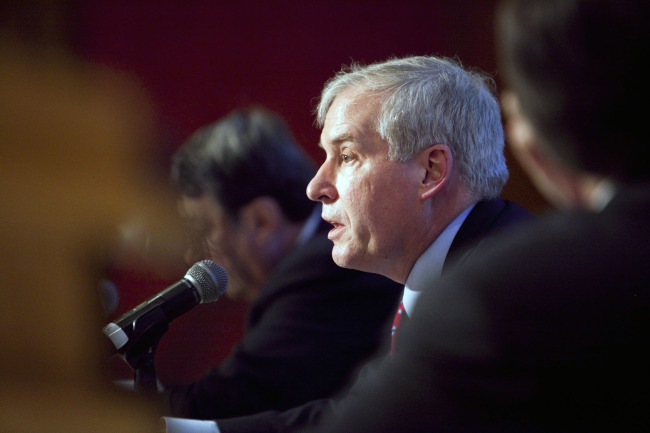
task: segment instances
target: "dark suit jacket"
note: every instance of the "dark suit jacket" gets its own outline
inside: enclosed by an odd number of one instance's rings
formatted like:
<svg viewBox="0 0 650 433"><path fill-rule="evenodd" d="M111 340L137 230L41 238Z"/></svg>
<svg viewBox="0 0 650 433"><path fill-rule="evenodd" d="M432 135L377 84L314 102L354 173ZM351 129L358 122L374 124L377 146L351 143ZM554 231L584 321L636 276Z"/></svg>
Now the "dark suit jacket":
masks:
<svg viewBox="0 0 650 433"><path fill-rule="evenodd" d="M322 222L316 234L304 244L293 250L279 265L248 311L244 338L236 346L227 360L218 367L210 370L197 383L169 388L165 396L172 416L202 419L237 416L273 409L281 410L336 393L356 372L358 367L384 343L390 331L389 325L402 293L402 286L381 276L341 268L334 263L331 256L332 242L327 239L328 224Z"/></svg>
<svg viewBox="0 0 650 433"><path fill-rule="evenodd" d="M317 432L466 432L545 432L642 431L648 427L648 394L650 357L647 348L650 337L650 185L621 191L601 213L575 212L548 217L510 234L487 255L477 255L442 280L435 290L422 295L411 321L402 334L403 350L359 391L359 400L342 409Z"/></svg>
<svg viewBox="0 0 650 433"><path fill-rule="evenodd" d="M322 417L332 412L336 412L339 406L356 399L356 391L368 378L372 377L377 365L385 361L385 356L379 356L363 369L352 389L341 393L341 398L317 400L285 412L269 411L251 416L228 419L219 419L217 423L222 433L275 432L282 432L295 431L312 424ZM453 264L465 260L472 255L474 250L485 243L489 237L496 234L506 227L510 227L525 220L530 219L531 215L525 210L514 203L498 199L479 202L469 214L454 238L444 264L443 273L447 272Z"/></svg>

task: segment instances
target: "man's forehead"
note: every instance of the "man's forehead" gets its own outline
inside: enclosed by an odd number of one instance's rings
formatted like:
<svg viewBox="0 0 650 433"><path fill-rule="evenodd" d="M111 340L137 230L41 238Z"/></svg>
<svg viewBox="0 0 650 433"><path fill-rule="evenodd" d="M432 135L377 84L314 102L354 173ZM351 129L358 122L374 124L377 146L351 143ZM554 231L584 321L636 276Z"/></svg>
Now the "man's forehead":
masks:
<svg viewBox="0 0 650 433"><path fill-rule="evenodd" d="M209 212L213 212L219 210L219 205L211 194L205 193L200 196L196 197L184 196L186 195L181 196L178 202L179 209L184 217L191 218L198 218Z"/></svg>
<svg viewBox="0 0 650 433"><path fill-rule="evenodd" d="M327 113L323 129L321 135L320 147L324 147L325 145L338 146L345 142L358 142L359 137L365 134L376 132L377 118L380 106L380 102L377 96L361 89L353 88L349 88L338 95L334 100Z"/></svg>
<svg viewBox="0 0 650 433"><path fill-rule="evenodd" d="M349 87L338 94L334 99L327 113L326 122L328 118L332 119L370 117L372 116L377 117L381 100L378 93L360 87Z"/></svg>

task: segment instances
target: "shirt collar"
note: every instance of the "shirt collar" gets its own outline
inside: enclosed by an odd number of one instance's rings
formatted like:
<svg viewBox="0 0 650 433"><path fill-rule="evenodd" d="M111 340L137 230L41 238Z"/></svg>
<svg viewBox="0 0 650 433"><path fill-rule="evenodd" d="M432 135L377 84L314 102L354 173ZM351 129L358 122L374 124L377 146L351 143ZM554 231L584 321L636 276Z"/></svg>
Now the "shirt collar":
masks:
<svg viewBox="0 0 650 433"><path fill-rule="evenodd" d="M413 309L418 298L422 291L428 288L434 280L440 276L446 256L455 236L475 204L472 204L454 219L433 242L418 259L412 269L407 279L402 302L407 315L412 314Z"/></svg>

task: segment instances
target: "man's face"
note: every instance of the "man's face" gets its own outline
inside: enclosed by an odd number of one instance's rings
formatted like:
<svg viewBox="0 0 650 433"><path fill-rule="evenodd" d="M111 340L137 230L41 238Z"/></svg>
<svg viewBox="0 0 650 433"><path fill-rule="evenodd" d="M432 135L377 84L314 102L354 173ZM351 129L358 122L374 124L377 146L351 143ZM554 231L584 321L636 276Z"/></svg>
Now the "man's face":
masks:
<svg viewBox="0 0 650 433"><path fill-rule="evenodd" d="M259 290L259 284L254 281L252 275L251 264L254 260L255 254L248 254L251 243L248 234L241 224L226 214L222 208L210 194L204 194L198 198L183 196L179 204L180 211L188 223L191 239L191 244L186 253L186 262L191 263L204 259L209 259L221 265L226 271L228 275L228 286L225 294L232 300L251 300Z"/></svg>
<svg viewBox="0 0 650 433"><path fill-rule="evenodd" d="M322 218L334 226L327 237L334 242L333 259L339 266L379 273L399 281L395 276L404 274L402 259L408 244L406 230L412 220L409 216L417 200L417 173L412 162L389 161L388 156L388 142L381 138L375 127L379 105L378 96L363 94L354 89L348 89L337 97L328 111L321 136L320 144L326 153L326 159L308 186L307 192L310 199L323 202Z"/></svg>

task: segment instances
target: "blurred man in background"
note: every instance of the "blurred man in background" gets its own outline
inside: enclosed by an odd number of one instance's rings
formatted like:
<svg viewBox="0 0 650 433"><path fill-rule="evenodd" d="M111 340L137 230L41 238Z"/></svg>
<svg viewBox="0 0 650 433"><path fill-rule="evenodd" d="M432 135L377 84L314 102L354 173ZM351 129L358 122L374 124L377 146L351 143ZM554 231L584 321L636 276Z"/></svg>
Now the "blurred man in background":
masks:
<svg viewBox="0 0 650 433"><path fill-rule="evenodd" d="M83 63L64 48L53 43L43 44L2 28L0 32L0 125L0 250L0 384L0 432L96 432L157 431L155 419L162 412L136 396L119 394L102 374L106 355L101 347L103 318L97 287L108 266L125 245L120 233L127 227L173 233L175 227L165 217L172 202L162 194L143 156L150 143L146 131L151 131L150 114L142 96L130 83Z"/></svg>
<svg viewBox="0 0 650 433"><path fill-rule="evenodd" d="M315 172L314 164L294 139L283 119L262 107L235 112L193 134L173 158L172 178L181 193L179 206L189 225L193 242L187 258L191 261L208 258L223 266L230 278L226 296L251 302L247 317L245 335L225 361L192 384L168 386L165 395L171 414L179 417L204 419L244 415L271 409L284 409L335 393L351 378L359 364L380 348L389 335L389 322L399 302L401 286L381 276L339 268L331 259L332 242L327 239L328 225L320 219L320 208L306 197L305 188Z"/></svg>

